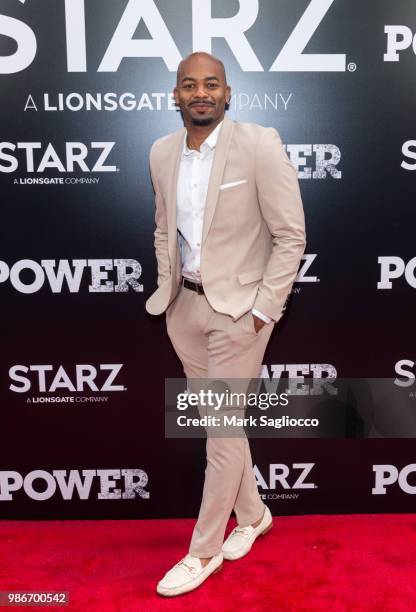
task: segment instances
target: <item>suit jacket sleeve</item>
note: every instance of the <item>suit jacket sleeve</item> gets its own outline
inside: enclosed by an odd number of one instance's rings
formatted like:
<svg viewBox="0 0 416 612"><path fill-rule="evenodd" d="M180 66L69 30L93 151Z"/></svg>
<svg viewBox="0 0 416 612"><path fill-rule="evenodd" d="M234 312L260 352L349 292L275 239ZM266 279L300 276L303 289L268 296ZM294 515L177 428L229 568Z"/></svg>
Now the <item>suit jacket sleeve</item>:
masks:
<svg viewBox="0 0 416 612"><path fill-rule="evenodd" d="M279 133L273 128L267 128L260 139L256 151L256 183L260 208L265 221L272 237L272 251L266 266L253 307L277 321L282 317L293 285L306 244L305 219L296 169L290 161L283 147Z"/></svg>
<svg viewBox="0 0 416 612"><path fill-rule="evenodd" d="M167 219L166 204L160 190L155 171L154 158L154 146L152 146L149 157L151 177L155 194L155 222L156 226L154 234L154 243L157 262L158 273L157 284L159 286L166 280L170 278L170 263L168 251L168 236Z"/></svg>

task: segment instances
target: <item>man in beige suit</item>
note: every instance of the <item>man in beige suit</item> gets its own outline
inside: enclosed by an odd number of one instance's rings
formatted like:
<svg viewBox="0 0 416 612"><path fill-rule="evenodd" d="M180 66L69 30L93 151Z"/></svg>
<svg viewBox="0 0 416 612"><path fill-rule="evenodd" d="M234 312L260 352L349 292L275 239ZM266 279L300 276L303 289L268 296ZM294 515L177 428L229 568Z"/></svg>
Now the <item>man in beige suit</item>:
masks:
<svg viewBox="0 0 416 612"><path fill-rule="evenodd" d="M305 247L305 221L296 171L285 152L278 132L273 128L230 120L224 113L231 96L222 62L209 54L196 51L179 63L174 98L181 111L185 128L154 141L150 153L150 170L155 193L156 212L155 248L158 267L157 289L146 302L147 312L156 315L166 312L167 331L188 379L251 379L259 376L264 353L275 323L282 317ZM223 559L235 560L247 554L256 538L273 527L271 513L259 496L246 435L238 437L206 437L207 464L200 512L193 532L188 554L169 570L156 587L159 594L171 596L192 590L222 566ZM226 526L233 509L238 525L223 543Z"/></svg>

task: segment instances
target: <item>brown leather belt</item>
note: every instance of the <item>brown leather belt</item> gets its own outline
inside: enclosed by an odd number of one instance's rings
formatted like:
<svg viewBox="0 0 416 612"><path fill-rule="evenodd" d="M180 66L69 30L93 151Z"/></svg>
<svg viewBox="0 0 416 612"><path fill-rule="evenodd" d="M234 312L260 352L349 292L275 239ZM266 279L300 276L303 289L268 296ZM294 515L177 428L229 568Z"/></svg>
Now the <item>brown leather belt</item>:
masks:
<svg viewBox="0 0 416 612"><path fill-rule="evenodd" d="M199 294L204 294L204 290L202 284L197 283L190 280L184 277L182 277L184 287L194 291L198 293Z"/></svg>

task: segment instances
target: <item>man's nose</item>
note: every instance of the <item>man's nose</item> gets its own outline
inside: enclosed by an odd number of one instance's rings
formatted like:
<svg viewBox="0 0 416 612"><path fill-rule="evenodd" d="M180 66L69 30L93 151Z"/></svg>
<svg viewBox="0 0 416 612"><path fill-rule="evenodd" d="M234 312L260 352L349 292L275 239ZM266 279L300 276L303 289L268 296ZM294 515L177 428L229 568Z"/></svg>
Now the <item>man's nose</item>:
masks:
<svg viewBox="0 0 416 612"><path fill-rule="evenodd" d="M203 97L201 98L206 98L208 95L203 85L200 85L196 90L194 93L194 96L198 98Z"/></svg>

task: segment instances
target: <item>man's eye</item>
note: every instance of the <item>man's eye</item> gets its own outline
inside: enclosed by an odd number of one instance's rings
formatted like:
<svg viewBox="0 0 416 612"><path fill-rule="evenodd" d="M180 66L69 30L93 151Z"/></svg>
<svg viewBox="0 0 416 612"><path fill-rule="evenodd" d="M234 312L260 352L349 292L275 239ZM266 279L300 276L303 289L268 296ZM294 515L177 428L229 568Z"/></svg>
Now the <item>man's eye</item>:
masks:
<svg viewBox="0 0 416 612"><path fill-rule="evenodd" d="M217 84L215 83L209 83L208 86L211 87L217 87Z"/></svg>

